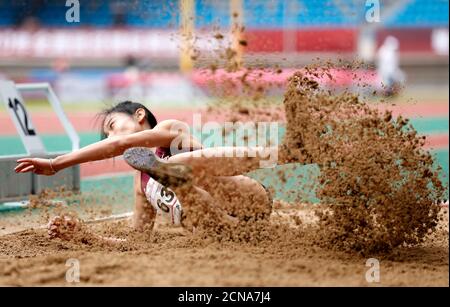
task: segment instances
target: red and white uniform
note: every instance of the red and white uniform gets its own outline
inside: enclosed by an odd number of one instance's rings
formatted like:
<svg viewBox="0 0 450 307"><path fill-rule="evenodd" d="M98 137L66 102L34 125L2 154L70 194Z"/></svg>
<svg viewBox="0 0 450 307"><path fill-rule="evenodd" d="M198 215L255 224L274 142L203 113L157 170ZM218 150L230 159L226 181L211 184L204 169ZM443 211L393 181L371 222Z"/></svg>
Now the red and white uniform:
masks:
<svg viewBox="0 0 450 307"><path fill-rule="evenodd" d="M181 204L173 191L169 188L164 186L154 179L149 175L145 173L141 172L141 188L150 204L159 212L169 217L170 221L175 225L180 225L182 212L182 208ZM156 153L157 156L163 159L170 157L170 150L165 148L157 148Z"/></svg>

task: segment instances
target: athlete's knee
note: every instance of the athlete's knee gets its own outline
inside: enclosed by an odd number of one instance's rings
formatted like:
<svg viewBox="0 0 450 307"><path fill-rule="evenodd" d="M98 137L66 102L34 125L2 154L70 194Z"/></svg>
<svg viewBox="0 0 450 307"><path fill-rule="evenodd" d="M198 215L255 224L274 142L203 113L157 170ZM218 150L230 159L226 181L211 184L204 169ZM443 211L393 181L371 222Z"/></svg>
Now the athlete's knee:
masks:
<svg viewBox="0 0 450 307"><path fill-rule="evenodd" d="M187 164L189 163L191 159L191 155L189 154L178 154L173 156L172 156L167 159L168 162L171 163L176 163Z"/></svg>

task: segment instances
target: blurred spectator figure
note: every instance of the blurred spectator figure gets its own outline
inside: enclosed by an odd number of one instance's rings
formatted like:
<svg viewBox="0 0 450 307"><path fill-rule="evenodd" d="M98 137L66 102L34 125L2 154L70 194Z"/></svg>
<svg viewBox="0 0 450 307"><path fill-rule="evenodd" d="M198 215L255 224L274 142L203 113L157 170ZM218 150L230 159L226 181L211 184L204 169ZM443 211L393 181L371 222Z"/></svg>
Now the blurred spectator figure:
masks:
<svg viewBox="0 0 450 307"><path fill-rule="evenodd" d="M449 54L449 33L448 29L433 29L432 36L432 46L435 53L439 55L448 56Z"/></svg>
<svg viewBox="0 0 450 307"><path fill-rule="evenodd" d="M129 93L128 94L131 100L142 101L144 98L144 91L143 87L141 83L141 75L140 70L138 64L138 59L132 55L125 58L125 69L124 74L127 81Z"/></svg>
<svg viewBox="0 0 450 307"><path fill-rule="evenodd" d="M40 23L38 17L37 17L44 5L44 0L34 0L32 1L11 1L12 8L15 13L15 22L16 26L17 26L30 31L35 31L39 27Z"/></svg>
<svg viewBox="0 0 450 307"><path fill-rule="evenodd" d="M20 29L23 30L30 32L34 32L40 29L40 23L39 21L36 17L30 16L23 18L20 25Z"/></svg>
<svg viewBox="0 0 450 307"><path fill-rule="evenodd" d="M378 75L380 76L383 86L383 91L386 96L392 96L398 93L401 87L405 81L405 76L403 72L399 66L399 44L398 39L392 36L388 36L385 40L380 48L379 48L377 56L378 71Z"/></svg>
<svg viewBox="0 0 450 307"><path fill-rule="evenodd" d="M137 58L132 55L130 55L126 57L124 61L126 69L127 68L136 68L137 66Z"/></svg>
<svg viewBox="0 0 450 307"><path fill-rule="evenodd" d="M120 27L125 25L126 24L127 6L127 1L117 0L115 1L114 1L110 4L110 8L112 16L113 22L113 26L117 26Z"/></svg>
<svg viewBox="0 0 450 307"><path fill-rule="evenodd" d="M52 61L52 67L53 71L60 73L62 73L69 70L70 66L69 62L67 59L63 58L57 58Z"/></svg>

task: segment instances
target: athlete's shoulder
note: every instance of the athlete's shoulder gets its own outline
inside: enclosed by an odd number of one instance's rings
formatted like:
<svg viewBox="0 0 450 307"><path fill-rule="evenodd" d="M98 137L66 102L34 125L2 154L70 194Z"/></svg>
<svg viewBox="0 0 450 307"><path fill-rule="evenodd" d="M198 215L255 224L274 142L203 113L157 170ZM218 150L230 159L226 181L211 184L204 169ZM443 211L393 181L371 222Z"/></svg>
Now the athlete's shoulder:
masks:
<svg viewBox="0 0 450 307"><path fill-rule="evenodd" d="M166 120L161 121L154 127L157 129L162 129L166 130L177 129L177 130L181 128L182 127L188 127L187 123L184 122L179 120L173 119L168 119Z"/></svg>

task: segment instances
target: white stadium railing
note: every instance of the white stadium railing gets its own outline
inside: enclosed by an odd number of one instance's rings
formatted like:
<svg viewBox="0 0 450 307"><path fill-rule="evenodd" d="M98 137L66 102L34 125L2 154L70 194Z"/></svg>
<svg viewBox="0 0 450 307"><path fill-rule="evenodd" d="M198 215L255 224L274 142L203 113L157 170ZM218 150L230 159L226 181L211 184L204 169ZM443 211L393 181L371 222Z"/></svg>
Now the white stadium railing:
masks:
<svg viewBox="0 0 450 307"><path fill-rule="evenodd" d="M11 81L0 80L0 98L4 103L8 113L12 120L27 152L25 155L18 155L0 156L0 207L11 208L26 206L29 195L37 194L46 189L54 189L63 186L68 190L78 191L80 187L80 175L79 166L74 166L61 171L53 176L43 176L32 173L15 173L14 169L17 164L15 160L26 157L33 157L52 158L64 152L56 152L48 153L45 149L40 137L34 128L32 121L28 114L25 103L20 92L43 92L46 96L58 118L62 124L66 133L71 141L72 147L72 151L79 149L79 137L63 110L59 100L48 83L32 83L16 84Z"/></svg>

